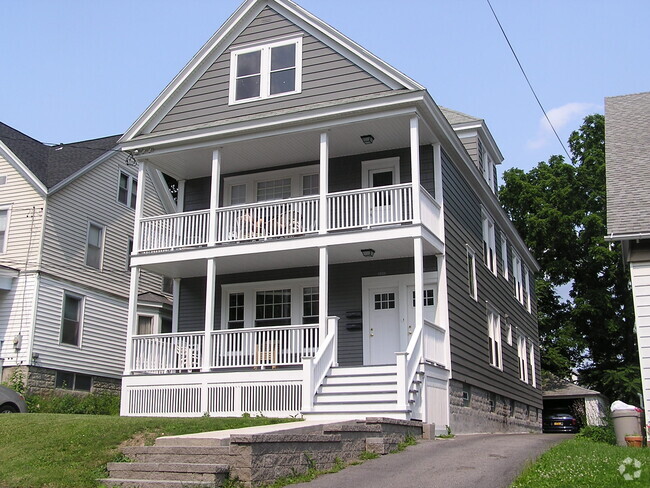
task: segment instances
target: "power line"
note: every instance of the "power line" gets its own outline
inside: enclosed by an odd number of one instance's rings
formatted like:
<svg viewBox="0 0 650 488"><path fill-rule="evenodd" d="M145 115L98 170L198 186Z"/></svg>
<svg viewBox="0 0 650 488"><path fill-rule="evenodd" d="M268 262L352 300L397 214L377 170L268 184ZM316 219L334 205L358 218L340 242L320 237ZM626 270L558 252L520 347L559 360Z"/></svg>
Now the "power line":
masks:
<svg viewBox="0 0 650 488"><path fill-rule="evenodd" d="M544 115L553 132L568 158L572 161L572 158L569 153L563 142L559 136L547 113L534 89L518 57L502 25L496 13L491 4L490 0L486 0L502 33L518 65L533 95Z"/></svg>

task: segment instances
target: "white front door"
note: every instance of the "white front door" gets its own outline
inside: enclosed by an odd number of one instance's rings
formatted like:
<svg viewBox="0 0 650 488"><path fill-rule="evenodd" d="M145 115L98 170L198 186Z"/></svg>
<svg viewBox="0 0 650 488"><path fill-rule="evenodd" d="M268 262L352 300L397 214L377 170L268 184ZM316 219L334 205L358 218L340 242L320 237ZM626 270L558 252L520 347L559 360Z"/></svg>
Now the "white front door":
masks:
<svg viewBox="0 0 650 488"><path fill-rule="evenodd" d="M368 293L368 326L366 330L369 355L365 363L374 365L385 364L396 364L396 358L395 353L401 350L399 310L399 287L386 287L384 288L369 288Z"/></svg>

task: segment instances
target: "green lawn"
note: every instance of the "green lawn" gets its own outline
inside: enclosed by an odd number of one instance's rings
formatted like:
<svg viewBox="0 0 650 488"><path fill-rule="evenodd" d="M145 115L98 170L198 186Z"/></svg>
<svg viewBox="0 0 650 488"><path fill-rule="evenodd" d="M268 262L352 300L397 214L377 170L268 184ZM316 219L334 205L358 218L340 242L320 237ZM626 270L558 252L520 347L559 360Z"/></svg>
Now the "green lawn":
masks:
<svg viewBox="0 0 650 488"><path fill-rule="evenodd" d="M49 488L98 487L97 478L106 476L105 463L118 459L119 455L117 448L122 442L138 434L152 440L161 435L174 435L284 422L286 419L254 418L171 418L144 418L84 415L42 414L0 415L0 488L28 488L45 487Z"/></svg>
<svg viewBox="0 0 650 488"><path fill-rule="evenodd" d="M579 488L646 487L650 486L650 449L643 449L614 446L585 439L571 439L556 446L545 453L512 484L510 488ZM633 476L631 480L624 479L624 473ZM619 469L621 465L625 468L622 475ZM634 478L635 471L639 474L639 478Z"/></svg>

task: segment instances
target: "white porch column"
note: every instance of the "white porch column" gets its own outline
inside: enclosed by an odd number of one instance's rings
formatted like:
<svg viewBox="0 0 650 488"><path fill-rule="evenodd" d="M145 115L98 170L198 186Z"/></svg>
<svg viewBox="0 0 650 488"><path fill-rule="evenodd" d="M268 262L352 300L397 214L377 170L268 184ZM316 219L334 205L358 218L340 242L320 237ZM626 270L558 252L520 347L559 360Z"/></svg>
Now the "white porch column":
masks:
<svg viewBox="0 0 650 488"><path fill-rule="evenodd" d="M215 245L217 240L217 209L219 206L220 174L221 170L221 155L219 149L214 149L212 157L211 188L210 199L210 217L208 241L209 245Z"/></svg>
<svg viewBox="0 0 650 488"><path fill-rule="evenodd" d="M180 290L181 278L173 278L172 313L172 332L174 333L178 332L179 313L180 297Z"/></svg>
<svg viewBox="0 0 650 488"><path fill-rule="evenodd" d="M328 285L329 281L328 274L328 251L327 247L320 247L319 250L319 344L323 344L327 335L328 301Z"/></svg>
<svg viewBox="0 0 650 488"><path fill-rule="evenodd" d="M443 193L441 161L441 143L435 143L432 145L433 149L434 175L434 198L439 204L443 204Z"/></svg>
<svg viewBox="0 0 650 488"><path fill-rule="evenodd" d="M415 324L414 331L419 330L423 325L423 318L424 314L423 305L424 274L423 257L423 242L421 237L414 237L414 279L415 301Z"/></svg>
<svg viewBox="0 0 650 488"><path fill-rule="evenodd" d="M205 334L204 339L202 363L202 371L206 372L210 370L211 346L211 334L214 326L215 310L216 288L216 258L209 258L207 261L206 284L205 322L204 327Z"/></svg>
<svg viewBox="0 0 650 488"><path fill-rule="evenodd" d="M141 232L140 221L143 216L143 204L145 196L146 176L146 167L147 163L141 161L138 164L138 180L136 196L136 202L134 220L133 243L133 253L137 253L140 249L141 245Z"/></svg>
<svg viewBox="0 0 650 488"><path fill-rule="evenodd" d="M320 224L319 229L319 234L325 234L327 231L327 218L328 216L327 201L329 173L329 140L328 133L325 132L320 134L320 155L319 178L319 220Z"/></svg>
<svg viewBox="0 0 650 488"><path fill-rule="evenodd" d="M415 224L421 223L420 190L421 185L420 170L419 136L419 120L417 116L413 116L410 120L410 136L412 188L413 194L413 220Z"/></svg>
<svg viewBox="0 0 650 488"><path fill-rule="evenodd" d="M131 271L129 299L127 318L127 326L124 375L128 375L131 374L131 370L133 350L132 338L136 334L137 330L138 315L137 312L140 271L139 267L132 267Z"/></svg>
<svg viewBox="0 0 650 488"><path fill-rule="evenodd" d="M185 189L186 180L178 180L177 196L177 200L176 204L177 212L182 212L184 211L184 207Z"/></svg>

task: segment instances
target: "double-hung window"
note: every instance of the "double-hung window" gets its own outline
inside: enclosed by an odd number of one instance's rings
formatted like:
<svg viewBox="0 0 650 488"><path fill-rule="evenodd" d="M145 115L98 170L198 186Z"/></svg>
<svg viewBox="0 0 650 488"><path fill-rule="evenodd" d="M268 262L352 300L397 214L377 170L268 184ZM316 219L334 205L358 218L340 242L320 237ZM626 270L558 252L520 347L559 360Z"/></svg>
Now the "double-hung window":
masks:
<svg viewBox="0 0 650 488"><path fill-rule="evenodd" d="M468 291L471 298L477 301L477 291L476 268L476 260L474 251L468 246L467 249L467 264L468 286Z"/></svg>
<svg viewBox="0 0 650 488"><path fill-rule="evenodd" d="M529 347L529 359L530 367L531 375L530 373L531 384L535 389L536 387L536 383L535 360L535 355L534 344L531 343Z"/></svg>
<svg viewBox="0 0 650 488"><path fill-rule="evenodd" d="M508 267L508 242L505 235L502 231L500 235L501 240L501 244L502 270L502 275L507 282L509 276Z"/></svg>
<svg viewBox="0 0 650 488"><path fill-rule="evenodd" d="M102 260L104 237L104 228L96 224L90 223L88 228L86 258L86 265L100 270L102 265Z"/></svg>
<svg viewBox="0 0 650 488"><path fill-rule="evenodd" d="M516 299L521 303L524 304L524 294L523 277L522 262L520 257L517 253L513 251L513 268L514 290Z"/></svg>
<svg viewBox="0 0 650 488"><path fill-rule="evenodd" d="M60 343L76 346L80 346L81 342L81 333L83 309L83 297L74 294L64 293L62 311Z"/></svg>
<svg viewBox="0 0 650 488"><path fill-rule="evenodd" d="M135 210L137 193L137 179L128 173L123 171L119 171L118 196L118 202L119 202Z"/></svg>
<svg viewBox="0 0 650 488"><path fill-rule="evenodd" d="M281 40L261 46L245 47L231 51L230 88L230 104L301 92L302 58L302 37Z"/></svg>
<svg viewBox="0 0 650 488"><path fill-rule="evenodd" d="M520 380L528 384L528 358L527 341L524 336L519 336L518 341L518 354L519 364Z"/></svg>
<svg viewBox="0 0 650 488"><path fill-rule="evenodd" d="M485 264L495 276L497 273L497 268L495 236L495 225L491 218L484 212L482 214L483 249L483 256Z"/></svg>
<svg viewBox="0 0 650 488"><path fill-rule="evenodd" d="M481 140L479 140L478 143L479 162L479 166L485 180L493 193L495 192L494 176L495 170L495 166L493 161Z"/></svg>
<svg viewBox="0 0 650 488"><path fill-rule="evenodd" d="M6 252L7 244L8 225L9 219L9 212L10 212L8 208L0 208L0 254L1 254Z"/></svg>
<svg viewBox="0 0 650 488"><path fill-rule="evenodd" d="M500 316L494 311L488 311L488 336L489 358L490 365L501 370L503 368L502 363L501 334Z"/></svg>

